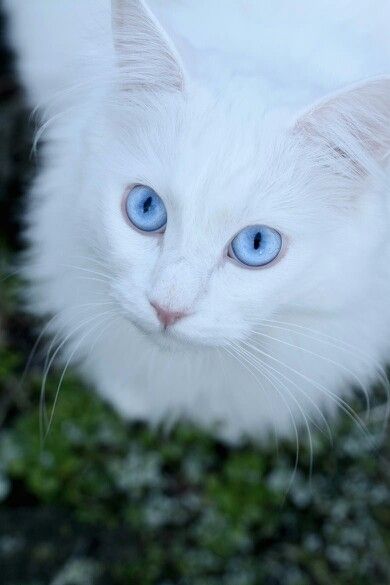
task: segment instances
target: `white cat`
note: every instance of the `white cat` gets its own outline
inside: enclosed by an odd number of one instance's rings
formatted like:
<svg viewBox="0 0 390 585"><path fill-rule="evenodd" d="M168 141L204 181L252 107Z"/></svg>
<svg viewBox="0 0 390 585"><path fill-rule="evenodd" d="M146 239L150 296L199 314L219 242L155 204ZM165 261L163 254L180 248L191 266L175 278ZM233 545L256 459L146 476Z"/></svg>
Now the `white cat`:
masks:
<svg viewBox="0 0 390 585"><path fill-rule="evenodd" d="M296 425L325 427L327 414L340 410L354 417L347 402L353 385L363 390L383 372L380 366L390 354L390 199L387 157L390 146L390 84L389 1L377 0L374 15L369 0L302 2L251 0L153 0L150 11L141 0L112 0L100 0L7 0L11 41L19 54L19 67L31 104L42 108L44 124L41 169L29 197L26 235L30 252L25 264L30 310L38 315L51 317L47 330L54 334L52 361L61 354L66 364L76 362L87 380L126 417L157 422L187 418L232 440L244 435L263 437L269 432L286 435L296 432Z"/></svg>

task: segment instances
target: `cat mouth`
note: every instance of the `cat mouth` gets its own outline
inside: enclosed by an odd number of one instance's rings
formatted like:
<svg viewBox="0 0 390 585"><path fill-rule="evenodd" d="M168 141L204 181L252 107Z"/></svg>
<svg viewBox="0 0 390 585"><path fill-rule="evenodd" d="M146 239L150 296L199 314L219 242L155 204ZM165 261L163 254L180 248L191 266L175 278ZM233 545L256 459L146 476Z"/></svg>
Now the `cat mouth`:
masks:
<svg viewBox="0 0 390 585"><path fill-rule="evenodd" d="M191 333L185 333L179 330L174 326L165 328L163 326L153 329L149 327L141 325L136 325L141 331L153 344L158 346L161 350L169 352L188 352L205 351L209 349L215 348L218 344L210 341L200 336L191 335Z"/></svg>
<svg viewBox="0 0 390 585"><path fill-rule="evenodd" d="M174 327L165 329L161 328L152 335L148 334L152 341L164 350L170 351L191 352L206 352L223 346L223 344L220 340L211 338L206 335L193 334L177 330Z"/></svg>
<svg viewBox="0 0 390 585"><path fill-rule="evenodd" d="M198 346L202 347L201 343L191 339L191 337L177 331L174 326L168 327L160 326L127 314L125 316L127 321L148 339L152 343L156 345L161 349L167 351L184 351Z"/></svg>
<svg viewBox="0 0 390 585"><path fill-rule="evenodd" d="M173 328L168 328L160 327L152 331L146 327L138 327L151 342L162 350L171 353L194 351L208 348L208 346L195 338L177 331Z"/></svg>
<svg viewBox="0 0 390 585"><path fill-rule="evenodd" d="M226 334L222 338L209 332L198 331L196 327L194 331L191 331L191 327L187 319L171 325L167 327L157 321L141 317L131 311L126 310L121 312L126 320L153 344L166 351L200 351L223 346L226 339ZM188 314L188 319L192 316Z"/></svg>

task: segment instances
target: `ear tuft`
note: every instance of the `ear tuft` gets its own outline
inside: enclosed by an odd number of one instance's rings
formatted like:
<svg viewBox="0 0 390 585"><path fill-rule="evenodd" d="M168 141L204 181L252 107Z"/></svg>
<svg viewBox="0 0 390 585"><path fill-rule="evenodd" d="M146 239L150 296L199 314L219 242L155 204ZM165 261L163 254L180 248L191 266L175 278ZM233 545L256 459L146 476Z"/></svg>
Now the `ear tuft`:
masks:
<svg viewBox="0 0 390 585"><path fill-rule="evenodd" d="M374 165L383 165L390 154L390 78L382 77L369 80L349 88L325 99L313 106L296 120L294 126L294 132L307 139L312 139L332 150L335 157L340 156L351 161L356 169L360 168L360 174L367 174Z"/></svg>
<svg viewBox="0 0 390 585"><path fill-rule="evenodd" d="M144 89L159 91L184 91L184 76L181 61L173 44L152 13L142 0L112 0L112 24L114 44L119 67L120 81L125 90Z"/></svg>

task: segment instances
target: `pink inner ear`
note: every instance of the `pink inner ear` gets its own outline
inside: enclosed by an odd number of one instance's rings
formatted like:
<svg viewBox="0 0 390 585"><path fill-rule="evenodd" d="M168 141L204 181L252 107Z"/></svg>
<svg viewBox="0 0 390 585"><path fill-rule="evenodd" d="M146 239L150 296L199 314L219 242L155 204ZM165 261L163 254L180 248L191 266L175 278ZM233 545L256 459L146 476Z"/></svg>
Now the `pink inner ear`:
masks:
<svg viewBox="0 0 390 585"><path fill-rule="evenodd" d="M121 86L128 90L137 88L158 90L183 91L184 87L184 76L182 64L177 52L172 42L152 13L142 0L112 0L112 25L114 45L118 59Z"/></svg>
<svg viewBox="0 0 390 585"><path fill-rule="evenodd" d="M310 108L295 121L294 132L309 136L321 137L349 158L354 158L358 151L364 152L366 157L370 157L381 163L388 155L390 151L390 77L382 77L369 80L347 88L334 95L325 98Z"/></svg>

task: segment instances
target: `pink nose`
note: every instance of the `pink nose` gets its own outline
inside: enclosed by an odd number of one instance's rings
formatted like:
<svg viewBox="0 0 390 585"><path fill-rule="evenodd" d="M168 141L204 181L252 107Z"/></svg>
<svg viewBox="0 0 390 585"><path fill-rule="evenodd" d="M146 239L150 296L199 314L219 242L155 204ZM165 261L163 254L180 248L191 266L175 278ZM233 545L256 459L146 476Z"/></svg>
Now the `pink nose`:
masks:
<svg viewBox="0 0 390 585"><path fill-rule="evenodd" d="M151 306L153 307L156 312L158 318L161 323L165 329L170 326L171 326L179 320L186 316L188 313L181 311L174 311L166 309L162 307L158 304L154 302L150 301Z"/></svg>

